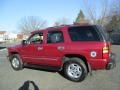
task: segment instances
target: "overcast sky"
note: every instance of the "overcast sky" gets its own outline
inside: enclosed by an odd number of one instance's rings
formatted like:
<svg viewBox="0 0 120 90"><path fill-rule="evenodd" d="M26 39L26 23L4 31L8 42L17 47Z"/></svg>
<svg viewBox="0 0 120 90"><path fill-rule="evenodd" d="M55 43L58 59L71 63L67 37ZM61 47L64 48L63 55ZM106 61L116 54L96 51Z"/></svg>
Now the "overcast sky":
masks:
<svg viewBox="0 0 120 90"><path fill-rule="evenodd" d="M0 30L5 30L11 32L19 32L18 28L18 24L21 19L22 18L26 16L36 16L43 20L46 20L48 24L48 26L52 26L54 22L64 17L65 18L70 19L71 24L76 18L81 8L86 15L86 7L84 2L83 1L85 0L0 0ZM90 4L94 7L96 8L97 14L99 14L99 11L101 7L100 3L98 3L102 0L90 0Z"/></svg>

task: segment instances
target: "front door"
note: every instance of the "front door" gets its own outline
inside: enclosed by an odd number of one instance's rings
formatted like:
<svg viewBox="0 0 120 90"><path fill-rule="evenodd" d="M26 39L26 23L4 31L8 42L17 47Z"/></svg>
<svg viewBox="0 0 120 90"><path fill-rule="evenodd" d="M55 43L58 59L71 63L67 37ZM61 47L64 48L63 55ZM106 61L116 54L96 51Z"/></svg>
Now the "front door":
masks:
<svg viewBox="0 0 120 90"><path fill-rule="evenodd" d="M28 63L37 64L43 63L43 61L39 58L41 58L41 54L43 49L42 47L43 43L43 33L41 32L37 33L36 33L30 36L31 37L27 40L27 44L25 45L23 45L22 52L21 50L22 54L23 60Z"/></svg>

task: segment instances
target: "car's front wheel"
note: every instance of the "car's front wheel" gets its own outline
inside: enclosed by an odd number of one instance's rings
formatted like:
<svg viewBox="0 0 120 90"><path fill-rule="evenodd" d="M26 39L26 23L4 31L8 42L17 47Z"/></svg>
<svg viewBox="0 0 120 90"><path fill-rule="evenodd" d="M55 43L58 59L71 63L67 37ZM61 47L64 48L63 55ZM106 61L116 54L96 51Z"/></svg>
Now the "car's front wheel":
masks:
<svg viewBox="0 0 120 90"><path fill-rule="evenodd" d="M23 69L23 64L21 59L19 55L17 54L13 54L10 58L11 65L14 70L19 70Z"/></svg>
<svg viewBox="0 0 120 90"><path fill-rule="evenodd" d="M80 81L84 80L87 74L87 70L86 66L82 60L78 58L71 58L64 66L64 73L67 78L72 81L76 82L80 82Z"/></svg>

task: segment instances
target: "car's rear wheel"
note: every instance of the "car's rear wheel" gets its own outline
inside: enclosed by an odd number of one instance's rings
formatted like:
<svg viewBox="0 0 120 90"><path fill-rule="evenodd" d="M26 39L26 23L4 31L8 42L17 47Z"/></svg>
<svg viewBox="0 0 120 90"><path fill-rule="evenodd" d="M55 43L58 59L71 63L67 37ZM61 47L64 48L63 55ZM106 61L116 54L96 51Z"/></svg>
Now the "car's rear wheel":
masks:
<svg viewBox="0 0 120 90"><path fill-rule="evenodd" d="M11 65L14 70L19 70L23 69L23 64L21 59L19 55L17 54L13 54L10 58Z"/></svg>
<svg viewBox="0 0 120 90"><path fill-rule="evenodd" d="M85 63L79 58L71 58L69 61L68 60L64 66L64 73L67 78L68 79L75 82L79 82L84 80L87 74L87 69Z"/></svg>

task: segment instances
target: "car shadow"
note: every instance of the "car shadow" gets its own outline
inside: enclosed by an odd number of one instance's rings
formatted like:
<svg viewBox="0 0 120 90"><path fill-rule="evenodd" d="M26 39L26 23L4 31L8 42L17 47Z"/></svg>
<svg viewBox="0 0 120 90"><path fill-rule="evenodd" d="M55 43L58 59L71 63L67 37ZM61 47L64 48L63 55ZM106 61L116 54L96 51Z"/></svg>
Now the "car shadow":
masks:
<svg viewBox="0 0 120 90"><path fill-rule="evenodd" d="M64 78L67 79L65 76L63 69L62 71L59 71L58 74Z"/></svg>
<svg viewBox="0 0 120 90"><path fill-rule="evenodd" d="M57 73L61 76L66 79L65 75L64 74L64 70L60 71L50 70L38 68L33 67L29 67L25 66L24 68L35 70L39 71L43 71L53 73Z"/></svg>
<svg viewBox="0 0 120 90"><path fill-rule="evenodd" d="M53 70L41 69L43 68L32 67L24 66L24 68L29 69L40 71L51 72L52 73L56 73L58 71Z"/></svg>
<svg viewBox="0 0 120 90"><path fill-rule="evenodd" d="M25 81L23 85L19 88L17 89L20 90L40 90L38 86L32 81ZM29 89L30 85L30 84L35 88L33 89Z"/></svg>

